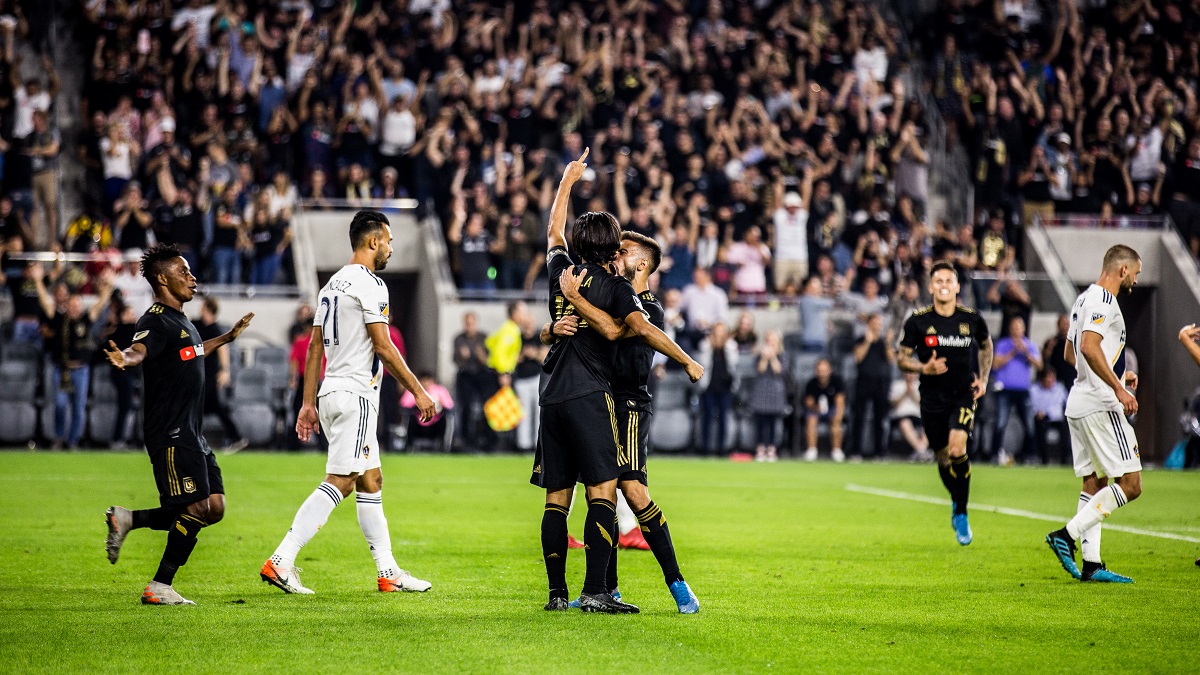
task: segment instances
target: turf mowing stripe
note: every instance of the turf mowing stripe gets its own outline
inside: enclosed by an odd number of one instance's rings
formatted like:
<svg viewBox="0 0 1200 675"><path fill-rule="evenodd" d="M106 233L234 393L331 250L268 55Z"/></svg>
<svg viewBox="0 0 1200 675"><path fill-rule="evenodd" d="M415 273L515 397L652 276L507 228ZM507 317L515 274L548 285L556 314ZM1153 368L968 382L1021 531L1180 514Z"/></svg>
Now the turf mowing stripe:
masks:
<svg viewBox="0 0 1200 675"><path fill-rule="evenodd" d="M852 484L846 484L845 489L849 491L950 507L951 500ZM971 502L969 506L970 509L1051 522L1061 523L1065 521L1063 517L1004 507ZM1191 537L1172 533L1104 523L1104 529L1134 534L1195 543L1200 543L1200 538Z"/></svg>

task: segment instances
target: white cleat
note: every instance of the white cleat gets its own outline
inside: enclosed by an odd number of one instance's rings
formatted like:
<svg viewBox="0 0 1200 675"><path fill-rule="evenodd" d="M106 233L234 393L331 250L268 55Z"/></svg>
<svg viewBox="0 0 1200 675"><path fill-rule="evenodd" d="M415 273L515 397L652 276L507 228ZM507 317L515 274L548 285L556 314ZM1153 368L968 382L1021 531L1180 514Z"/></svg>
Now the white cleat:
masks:
<svg viewBox="0 0 1200 675"><path fill-rule="evenodd" d="M831 457L835 463L840 463L845 461L845 455L843 451L839 448L834 448L831 453Z"/></svg>
<svg viewBox="0 0 1200 675"><path fill-rule="evenodd" d="M390 577L382 577L378 578L378 588L380 592L424 592L430 589L432 585L430 582L418 579L414 577L408 572L400 569L397 575Z"/></svg>
<svg viewBox="0 0 1200 675"><path fill-rule="evenodd" d="M106 510L105 519L108 530L105 547L108 560L112 565L117 562L122 545L127 535L132 528L132 512L120 506L111 506Z"/></svg>
<svg viewBox="0 0 1200 675"><path fill-rule="evenodd" d="M812 462L818 460L818 450L815 448L808 448L803 455L803 459L808 462Z"/></svg>
<svg viewBox="0 0 1200 675"><path fill-rule="evenodd" d="M260 569L260 576L262 580L280 589L289 594L314 594L314 591L303 586L299 576L300 569L293 567L283 567L276 564L269 558Z"/></svg>
<svg viewBox="0 0 1200 675"><path fill-rule="evenodd" d="M141 597L141 603L149 605L194 605L197 603L184 598L175 591L172 586L152 581L147 586L144 590Z"/></svg>

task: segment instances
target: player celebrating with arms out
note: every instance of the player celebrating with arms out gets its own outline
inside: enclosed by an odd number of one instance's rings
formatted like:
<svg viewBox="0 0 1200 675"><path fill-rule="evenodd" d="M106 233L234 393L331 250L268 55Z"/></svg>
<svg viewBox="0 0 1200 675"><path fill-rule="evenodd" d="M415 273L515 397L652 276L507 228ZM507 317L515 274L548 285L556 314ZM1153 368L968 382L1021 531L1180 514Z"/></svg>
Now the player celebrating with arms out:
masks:
<svg viewBox="0 0 1200 675"><path fill-rule="evenodd" d="M1137 413L1139 403L1126 386L1136 389L1138 377L1125 369L1126 326L1116 296L1132 291L1141 270L1140 256L1129 246L1115 245L1106 252L1100 277L1077 298L1072 310L1064 356L1077 370L1076 381L1068 396L1066 409L1076 476L1083 479L1077 514L1066 526L1047 535L1045 540L1065 570L1077 580L1102 582L1133 583L1131 578L1107 570L1100 556L1101 524L1113 511L1141 495L1140 458L1135 432L1125 417ZM1083 571L1077 567L1074 555L1077 540L1082 550Z"/></svg>
<svg viewBox="0 0 1200 675"><path fill-rule="evenodd" d="M382 506L382 473L376 433L382 365L414 396L422 423L438 413L434 402L408 367L389 336L389 297L386 285L374 273L384 269L392 252L390 221L380 212L363 210L355 214L348 231L353 251L350 263L337 272L321 290L306 361L302 407L296 423L297 436L306 443L323 426L329 442L325 479L301 506L281 544L260 569L260 578L288 593L313 594L301 582L294 564L300 551L324 525L334 509L352 490L356 492L358 521L376 564L379 591L427 591L432 585L399 568L393 556L389 530ZM326 376L320 386L318 414L318 381L322 359L327 356Z"/></svg>
<svg viewBox="0 0 1200 675"><path fill-rule="evenodd" d="M904 324L898 360L901 370L920 373L921 417L931 448L935 449L941 478L952 499L952 524L958 543L965 546L971 543L972 535L967 516L971 467L966 447L974 422L976 401L986 393L993 357L993 344L986 324L977 312L957 304L957 297L960 287L957 273L952 264L942 261L933 265L930 277L931 306L915 311ZM977 356L979 371L975 372L971 363Z"/></svg>
<svg viewBox="0 0 1200 675"><path fill-rule="evenodd" d="M255 315L247 313L229 332L204 342L181 308L195 296L196 282L188 263L173 245L156 245L147 250L142 259L141 272L153 288L155 302L138 321L131 346L123 350L110 340L106 356L112 365L122 370L143 365L145 394L144 437L160 498L160 508L134 511L112 505L105 514L108 531L106 546L109 563L116 563L125 538L130 530L144 528L168 532L166 547L153 581L143 590L142 603L157 605L194 605L174 590L172 585L177 569L185 565L196 545L200 530L223 519L225 507L222 473L202 433L205 369L203 360L241 335Z"/></svg>

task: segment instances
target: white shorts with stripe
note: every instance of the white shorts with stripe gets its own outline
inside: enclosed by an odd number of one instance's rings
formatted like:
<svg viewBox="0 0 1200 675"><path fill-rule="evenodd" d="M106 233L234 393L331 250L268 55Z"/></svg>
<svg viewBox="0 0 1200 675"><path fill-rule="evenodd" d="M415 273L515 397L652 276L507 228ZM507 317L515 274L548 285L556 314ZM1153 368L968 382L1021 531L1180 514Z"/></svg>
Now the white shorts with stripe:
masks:
<svg viewBox="0 0 1200 675"><path fill-rule="evenodd" d="M1141 471L1140 455L1134 430L1123 415L1116 412L1102 411L1079 418L1068 418L1076 477L1084 477L1094 473L1101 477L1117 478L1124 475Z"/></svg>
<svg viewBox="0 0 1200 675"><path fill-rule="evenodd" d="M375 405L367 399L351 392L335 391L327 393L319 398L318 409L321 428L329 444L326 472L333 475L363 474L369 469L381 467L377 441L377 423L378 413Z"/></svg>

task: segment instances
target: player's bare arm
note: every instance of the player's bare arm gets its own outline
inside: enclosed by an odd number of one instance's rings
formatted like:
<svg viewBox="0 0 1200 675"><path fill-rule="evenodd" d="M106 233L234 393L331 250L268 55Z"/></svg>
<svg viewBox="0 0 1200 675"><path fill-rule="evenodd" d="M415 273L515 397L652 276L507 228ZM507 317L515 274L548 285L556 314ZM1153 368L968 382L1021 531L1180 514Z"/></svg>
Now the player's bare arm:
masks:
<svg viewBox="0 0 1200 675"><path fill-rule="evenodd" d="M436 405L432 399L409 368L402 355L391 340L387 323L372 323L367 325L367 331L372 340L375 352L383 362L389 372L409 391L414 395L416 406L420 413L420 422L429 422L437 413Z"/></svg>
<svg viewBox="0 0 1200 675"><path fill-rule="evenodd" d="M1075 346L1072 340L1067 340L1064 345L1064 358L1066 362L1073 367L1076 367Z"/></svg>
<svg viewBox="0 0 1200 675"><path fill-rule="evenodd" d="M142 363L146 356L146 348L141 344L135 343L130 348L122 350L110 339L108 343L111 349L106 349L105 354L111 365L121 370L136 367Z"/></svg>
<svg viewBox="0 0 1200 675"><path fill-rule="evenodd" d="M578 330L579 317L573 314L569 314L552 323L548 322L543 327L540 336L542 343L546 345L552 345L560 338L573 336Z"/></svg>
<svg viewBox="0 0 1200 675"><path fill-rule="evenodd" d="M1183 327L1179 332L1178 337L1190 356L1197 365L1200 365L1200 343L1197 343L1197 339L1200 338L1200 328L1193 323Z"/></svg>
<svg viewBox="0 0 1200 675"><path fill-rule="evenodd" d="M249 325L254 316L254 313L247 313L226 333L222 335L204 342L204 353L206 358L217 352L219 348L234 341Z"/></svg>
<svg viewBox="0 0 1200 675"><path fill-rule="evenodd" d="M901 370L930 376L943 374L948 370L945 357L938 358L936 350L932 352L929 361L921 362L915 355L913 348L901 345L899 349L897 363Z"/></svg>
<svg viewBox="0 0 1200 675"><path fill-rule="evenodd" d="M547 250L557 247L566 247L565 230L566 221L570 203L570 193L573 186L582 176L584 171L587 167L585 161L591 149L586 147L579 159L568 164L565 169L552 205L547 234Z"/></svg>
<svg viewBox="0 0 1200 675"><path fill-rule="evenodd" d="M296 427L297 437L303 442L309 442L313 433L320 434L319 420L316 404L321 365L324 358L324 347L322 330L320 326L314 326L306 357L306 363L304 379L302 406L297 416Z"/></svg>
<svg viewBox="0 0 1200 675"><path fill-rule="evenodd" d="M638 310L625 317L624 322L636 335L641 337L647 345L675 361L683 365L690 379L693 383L698 381L704 374L704 368L687 354L668 336L661 330L655 326Z"/></svg>
<svg viewBox="0 0 1200 675"><path fill-rule="evenodd" d="M986 393L991 370L994 358L994 342L989 338L980 343L978 356L980 371L978 376L974 379L972 387L974 391L974 397L976 401Z"/></svg>
<svg viewBox="0 0 1200 675"><path fill-rule="evenodd" d="M1080 350L1089 367L1107 385L1113 389L1126 415L1132 415L1138 412L1138 403L1136 399L1125 387L1122 381L1115 373L1105 357L1101 346L1102 336L1098 333L1091 331L1083 331L1082 342Z"/></svg>
<svg viewBox="0 0 1200 675"><path fill-rule="evenodd" d="M634 334L623 322L610 316L607 312L598 309L578 293L583 280L587 275L587 270L581 270L577 277L569 267L560 275L560 287L565 298L573 305L575 309L588 323L594 329L609 340L614 340L624 337L630 337Z"/></svg>

